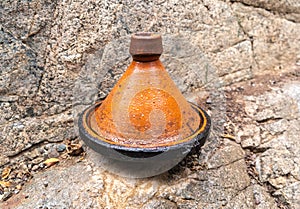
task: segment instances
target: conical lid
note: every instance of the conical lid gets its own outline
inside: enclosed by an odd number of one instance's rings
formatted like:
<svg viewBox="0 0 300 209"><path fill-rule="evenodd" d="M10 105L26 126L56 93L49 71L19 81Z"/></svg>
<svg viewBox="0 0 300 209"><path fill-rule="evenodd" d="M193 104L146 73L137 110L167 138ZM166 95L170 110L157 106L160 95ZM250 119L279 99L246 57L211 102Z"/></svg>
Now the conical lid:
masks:
<svg viewBox="0 0 300 209"><path fill-rule="evenodd" d="M186 100L168 74L163 65L158 58L162 52L161 36L157 34L147 33L143 33L143 35L132 35L130 51L133 57L133 61L98 109L96 109L97 133L106 141L116 144L132 147L156 147L172 145L189 140L192 135L198 130L200 122L200 118L198 114ZM146 49L150 47L155 45L156 49ZM145 50L141 50L144 46Z"/></svg>

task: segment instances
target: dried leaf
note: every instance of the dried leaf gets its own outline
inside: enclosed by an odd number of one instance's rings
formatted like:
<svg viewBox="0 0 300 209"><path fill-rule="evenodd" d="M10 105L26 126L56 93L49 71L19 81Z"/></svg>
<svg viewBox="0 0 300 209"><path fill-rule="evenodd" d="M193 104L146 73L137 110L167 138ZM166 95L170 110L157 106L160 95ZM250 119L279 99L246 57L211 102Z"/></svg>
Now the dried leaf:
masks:
<svg viewBox="0 0 300 209"><path fill-rule="evenodd" d="M21 190L22 189L22 185L18 184L16 187L17 190Z"/></svg>
<svg viewBox="0 0 300 209"><path fill-rule="evenodd" d="M85 157L83 157L85 156L81 157L76 161L79 162L83 161Z"/></svg>
<svg viewBox="0 0 300 209"><path fill-rule="evenodd" d="M49 167L59 162L59 159L57 158L50 158L46 160L43 162L47 167Z"/></svg>
<svg viewBox="0 0 300 209"><path fill-rule="evenodd" d="M233 136L229 134L225 134L220 137L230 139L232 140L235 140L235 136Z"/></svg>
<svg viewBox="0 0 300 209"><path fill-rule="evenodd" d="M11 185L11 183L10 182L0 181L0 186L5 187L10 187Z"/></svg>
<svg viewBox="0 0 300 209"><path fill-rule="evenodd" d="M3 169L1 177L3 178L1 179L5 179L8 178L9 174L10 176L11 168L7 167Z"/></svg>

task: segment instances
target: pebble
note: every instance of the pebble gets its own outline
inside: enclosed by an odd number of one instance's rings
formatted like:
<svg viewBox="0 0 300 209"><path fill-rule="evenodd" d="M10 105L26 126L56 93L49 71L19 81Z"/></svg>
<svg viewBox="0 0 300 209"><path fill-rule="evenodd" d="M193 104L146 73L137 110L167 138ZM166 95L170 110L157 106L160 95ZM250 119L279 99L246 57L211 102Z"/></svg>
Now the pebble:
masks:
<svg viewBox="0 0 300 209"><path fill-rule="evenodd" d="M14 182L15 184L19 184L22 183L23 179L15 179Z"/></svg>
<svg viewBox="0 0 300 209"><path fill-rule="evenodd" d="M206 100L206 104L212 104L212 101L210 97Z"/></svg>
<svg viewBox="0 0 300 209"><path fill-rule="evenodd" d="M46 144L44 147L45 150L49 150L50 149L53 147L53 144Z"/></svg>
<svg viewBox="0 0 300 209"><path fill-rule="evenodd" d="M16 187L17 190L21 190L22 189L22 185L20 184L19 183Z"/></svg>
<svg viewBox="0 0 300 209"><path fill-rule="evenodd" d="M285 185L286 187L287 179L285 177L281 176L279 177L274 179L270 179L269 182L271 185L278 189L283 188Z"/></svg>
<svg viewBox="0 0 300 209"><path fill-rule="evenodd" d="M30 162L27 166L30 171L32 167L32 164Z"/></svg>
<svg viewBox="0 0 300 209"><path fill-rule="evenodd" d="M16 177L20 179L22 179L23 175L24 176L23 172L18 172L17 176Z"/></svg>
<svg viewBox="0 0 300 209"><path fill-rule="evenodd" d="M37 149L33 150L33 151L26 154L27 157L32 160L33 159L39 156L40 154L38 150L39 149Z"/></svg>
<svg viewBox="0 0 300 209"><path fill-rule="evenodd" d="M53 146L48 152L47 156L48 154L48 158L55 158L59 157L59 154Z"/></svg>
<svg viewBox="0 0 300 209"><path fill-rule="evenodd" d="M40 168L44 168L45 166L45 164L44 163L40 163L39 166Z"/></svg>
<svg viewBox="0 0 300 209"><path fill-rule="evenodd" d="M39 165L34 165L31 170L34 171L38 170L39 169Z"/></svg>
<svg viewBox="0 0 300 209"><path fill-rule="evenodd" d="M26 171L28 170L28 167L27 166L23 161L20 165L20 169Z"/></svg>
<svg viewBox="0 0 300 209"><path fill-rule="evenodd" d="M41 148L38 148L39 153L40 155L45 153L45 149Z"/></svg>
<svg viewBox="0 0 300 209"><path fill-rule="evenodd" d="M32 159L32 164L36 165L37 164L38 164L44 160L44 158L43 157L39 157L37 158L33 160Z"/></svg>
<svg viewBox="0 0 300 209"><path fill-rule="evenodd" d="M62 152L66 150L66 145L64 144L61 144L57 145L56 151L57 150L58 152Z"/></svg>
<svg viewBox="0 0 300 209"><path fill-rule="evenodd" d="M44 187L48 187L48 182L46 181L43 183Z"/></svg>

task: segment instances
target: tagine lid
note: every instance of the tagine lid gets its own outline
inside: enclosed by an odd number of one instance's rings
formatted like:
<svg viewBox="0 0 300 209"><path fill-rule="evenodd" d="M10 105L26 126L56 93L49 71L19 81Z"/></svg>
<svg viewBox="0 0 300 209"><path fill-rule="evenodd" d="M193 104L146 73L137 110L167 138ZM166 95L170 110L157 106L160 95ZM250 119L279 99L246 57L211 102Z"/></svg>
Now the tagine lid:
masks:
<svg viewBox="0 0 300 209"><path fill-rule="evenodd" d="M109 94L99 107L95 111L95 115L98 127L97 128L99 135L102 138L116 144L120 144L125 146L142 147L151 147L166 146L178 143L185 140L190 140L198 130L202 121L198 113L184 97L171 78L165 68L159 59L159 55L163 52L162 39L161 34L144 32L131 35L131 39L130 50L133 60L125 72Z"/></svg>

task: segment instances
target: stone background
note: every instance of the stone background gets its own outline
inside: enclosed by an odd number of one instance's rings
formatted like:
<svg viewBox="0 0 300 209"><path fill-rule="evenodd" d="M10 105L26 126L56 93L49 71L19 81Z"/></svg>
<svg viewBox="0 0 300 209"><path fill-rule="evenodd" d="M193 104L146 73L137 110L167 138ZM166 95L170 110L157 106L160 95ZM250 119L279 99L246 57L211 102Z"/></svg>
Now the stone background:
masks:
<svg viewBox="0 0 300 209"><path fill-rule="evenodd" d="M37 207L66 208L201 208L296 208L300 208L300 156L299 135L300 85L299 81L300 57L300 0L235 0L229 1L213 0L191 1L93 1L29 0L17 1L1 0L0 5L0 134L0 169L12 168L10 179L12 186L0 186L0 196L3 201L1 208L33 208ZM216 125L214 134L202 150L190 156L176 169L157 177L139 180L128 180L100 170L93 162L93 154L88 151L86 157L81 156L80 161L75 157L56 152L57 146L63 147L67 143L78 143L73 121L74 108L91 103L73 103L84 94L77 93L76 82L91 60L102 59L107 44L138 31L156 31L166 36L173 35L184 38L201 51L215 71L209 73L218 79L213 88L203 89L203 83L196 80L192 71L178 73L174 78L187 97L207 104ZM128 57L124 56L117 64L103 68L99 73L98 98L104 97L125 69ZM59 157L62 161L54 167L45 170L40 163L48 157ZM225 119L224 133L219 120ZM226 116L221 112L226 105L228 111ZM125 45L119 45L120 50L129 47ZM221 92L225 99L218 100ZM184 58L190 58L188 52ZM60 184L54 183L60 178Z"/></svg>

